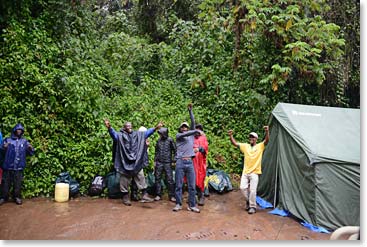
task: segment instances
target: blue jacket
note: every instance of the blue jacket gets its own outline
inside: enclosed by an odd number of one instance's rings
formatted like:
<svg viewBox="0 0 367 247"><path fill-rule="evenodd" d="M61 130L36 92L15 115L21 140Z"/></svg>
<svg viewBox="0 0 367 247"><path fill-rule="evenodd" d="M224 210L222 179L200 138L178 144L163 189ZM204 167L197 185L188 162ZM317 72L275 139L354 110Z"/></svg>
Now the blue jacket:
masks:
<svg viewBox="0 0 367 247"><path fill-rule="evenodd" d="M24 132L24 127L20 124L18 124L13 128L11 136L4 139L0 147L1 151L3 151L5 156L3 166L3 170L23 170L26 165L26 155L34 155L34 148L31 148L30 143L26 139L22 137ZM22 134L18 138L15 134L16 130L22 130ZM5 148L6 143L8 146Z"/></svg>

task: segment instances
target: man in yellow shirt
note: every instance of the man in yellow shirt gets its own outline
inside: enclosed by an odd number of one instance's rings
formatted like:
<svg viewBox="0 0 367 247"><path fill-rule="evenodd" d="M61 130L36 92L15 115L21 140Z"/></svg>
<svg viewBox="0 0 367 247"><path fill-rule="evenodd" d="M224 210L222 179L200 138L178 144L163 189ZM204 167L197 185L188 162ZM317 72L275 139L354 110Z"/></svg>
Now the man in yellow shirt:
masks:
<svg viewBox="0 0 367 247"><path fill-rule="evenodd" d="M244 155L244 166L241 178L240 187L241 192L245 196L246 204L246 209L250 215L256 212L256 199L257 187L259 178L259 174L262 173L261 169L261 165L262 155L266 145L269 140L269 126L264 126L265 133L265 138L263 142L257 144L258 135L254 132L249 133L249 143L237 143L233 136L233 131L231 130L228 131L231 143L235 146L240 148L240 150Z"/></svg>

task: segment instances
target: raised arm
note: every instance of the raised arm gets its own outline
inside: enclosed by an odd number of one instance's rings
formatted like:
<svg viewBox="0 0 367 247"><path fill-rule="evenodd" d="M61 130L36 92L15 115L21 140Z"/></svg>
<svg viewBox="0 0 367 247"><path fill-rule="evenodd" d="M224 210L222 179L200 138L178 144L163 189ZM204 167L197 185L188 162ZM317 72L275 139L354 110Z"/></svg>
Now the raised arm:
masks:
<svg viewBox="0 0 367 247"><path fill-rule="evenodd" d="M160 129L164 125L162 121L160 121L156 126L156 127L148 129L149 130L145 131L145 139L149 138L155 131Z"/></svg>
<svg viewBox="0 0 367 247"><path fill-rule="evenodd" d="M230 130L229 129L228 134L230 138L231 143L236 147L238 147L238 145L236 141L233 136L233 130Z"/></svg>
<svg viewBox="0 0 367 247"><path fill-rule="evenodd" d="M179 139L184 137L191 136L196 134L200 134L201 133L200 130L193 129L195 130L189 130L185 132L181 133L177 133L176 135L176 139Z"/></svg>
<svg viewBox="0 0 367 247"><path fill-rule="evenodd" d="M266 133L265 135L264 144L266 145L268 143L269 139L269 126L264 126L264 129Z"/></svg>
<svg viewBox="0 0 367 247"><path fill-rule="evenodd" d="M190 129L193 130L195 129L195 122L194 115L192 109L192 103L189 103L188 106L189 113L190 117L191 123Z"/></svg>
<svg viewBox="0 0 367 247"><path fill-rule="evenodd" d="M109 132L110 135L113 140L116 141L118 140L118 136L116 132L111 126L110 121L108 119L104 119L104 123Z"/></svg>

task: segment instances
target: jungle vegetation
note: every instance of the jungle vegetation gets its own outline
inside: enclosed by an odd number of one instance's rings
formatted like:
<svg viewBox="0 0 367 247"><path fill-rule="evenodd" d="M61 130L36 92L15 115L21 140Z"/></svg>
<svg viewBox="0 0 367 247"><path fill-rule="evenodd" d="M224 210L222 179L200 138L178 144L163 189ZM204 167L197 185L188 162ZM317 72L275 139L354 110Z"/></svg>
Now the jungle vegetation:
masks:
<svg viewBox="0 0 367 247"><path fill-rule="evenodd" d="M27 160L23 193L24 197L47 196L53 195L55 179L60 172L67 171L81 184L81 192L85 193L93 177L97 174L106 175L112 168L112 141L102 120L107 117L118 131L126 121L131 121L135 130L141 126L154 127L161 119L174 139L179 123L189 120L187 104L191 102L197 122L202 123L209 142L209 167L236 174L242 171L242 155L230 143L226 130L233 129L237 141L245 142L250 131L258 131L260 140L264 137L263 126L268 124L271 111L278 102L356 108L360 108L360 10L359 1L342 0L101 0L2 0L0 5L0 129L4 136L9 136L12 128L19 122L25 126L25 136L36 149L36 154ZM150 166L146 171L153 171L154 144L150 148ZM151 136L151 143L155 144L158 135Z"/></svg>

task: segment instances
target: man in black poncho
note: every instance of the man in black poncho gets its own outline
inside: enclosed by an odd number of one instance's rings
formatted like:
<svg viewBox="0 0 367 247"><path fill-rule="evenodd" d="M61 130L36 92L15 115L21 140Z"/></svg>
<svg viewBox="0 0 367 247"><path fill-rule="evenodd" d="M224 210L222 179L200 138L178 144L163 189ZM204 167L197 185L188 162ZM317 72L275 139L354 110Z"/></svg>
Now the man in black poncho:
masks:
<svg viewBox="0 0 367 247"><path fill-rule="evenodd" d="M146 141L145 140L164 125L161 121L155 128L151 128L146 131L133 131L131 122L126 122L121 130L117 132L112 128L108 119L104 120L105 125L108 129L109 133L113 140L113 157L114 169L121 174L120 179L120 189L123 195L122 199L123 205L132 206L129 197L129 185L133 178L136 183L138 189L142 191L142 202L151 202L154 200L149 197L146 191L147 186L144 175L143 170L148 164L148 157Z"/></svg>

